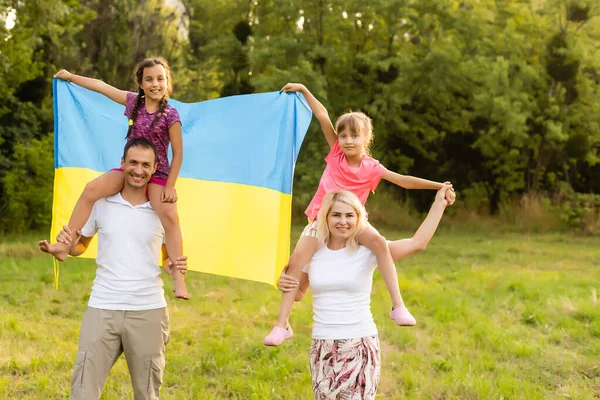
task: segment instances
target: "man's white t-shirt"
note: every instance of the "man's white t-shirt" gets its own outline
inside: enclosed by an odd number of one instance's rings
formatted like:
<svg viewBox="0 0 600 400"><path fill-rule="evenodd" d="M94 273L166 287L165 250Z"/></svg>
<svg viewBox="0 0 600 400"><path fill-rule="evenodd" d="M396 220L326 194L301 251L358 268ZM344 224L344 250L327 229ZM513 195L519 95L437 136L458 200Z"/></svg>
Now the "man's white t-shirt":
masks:
<svg viewBox="0 0 600 400"><path fill-rule="evenodd" d="M315 253L308 268L308 274L311 288L313 292L313 332L312 337L318 339L344 339L359 338L376 335L377 331L370 308L373 273L377 265L376 256L367 247L359 246L357 250L353 252L347 247L340 250L331 250L325 245Z"/></svg>
<svg viewBox="0 0 600 400"><path fill-rule="evenodd" d="M147 310L166 307L161 270L158 264L161 247L164 241L164 230L158 217L148 201L141 205L133 206L118 193L112 196L96 201L90 217L82 230L83 237L92 237L98 233L98 242L97 269L88 305L95 308L114 310Z"/></svg>

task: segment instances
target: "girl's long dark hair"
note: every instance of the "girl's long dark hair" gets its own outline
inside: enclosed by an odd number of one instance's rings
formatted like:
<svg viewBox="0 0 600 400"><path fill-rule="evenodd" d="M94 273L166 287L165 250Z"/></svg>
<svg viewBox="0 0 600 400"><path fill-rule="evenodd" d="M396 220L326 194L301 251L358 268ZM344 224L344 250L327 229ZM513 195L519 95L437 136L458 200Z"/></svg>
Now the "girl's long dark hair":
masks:
<svg viewBox="0 0 600 400"><path fill-rule="evenodd" d="M168 103L168 99L171 94L173 89L172 86L171 71L167 61L161 57L151 57L153 58L148 58L139 63L134 74L134 83L138 89L138 95L137 97L130 115L128 132L125 139L129 139L134 124L144 97L144 92L141 86L144 70L145 68L149 68L158 65L162 65L165 70L167 85L166 93L161 99L159 103L159 109L147 131L151 131L154 126L164 111Z"/></svg>

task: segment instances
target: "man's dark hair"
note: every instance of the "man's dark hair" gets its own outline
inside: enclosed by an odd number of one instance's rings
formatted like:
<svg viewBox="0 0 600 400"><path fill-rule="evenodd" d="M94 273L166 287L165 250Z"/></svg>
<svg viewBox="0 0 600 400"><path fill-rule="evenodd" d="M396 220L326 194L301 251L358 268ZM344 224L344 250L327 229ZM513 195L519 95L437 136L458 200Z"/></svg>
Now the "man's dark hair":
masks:
<svg viewBox="0 0 600 400"><path fill-rule="evenodd" d="M132 147L139 147L147 149L151 149L154 153L154 159L155 165L158 161L158 157L157 150L154 144L147 139L143 138L136 138L127 142L125 146L123 155L123 159L125 161L128 150Z"/></svg>

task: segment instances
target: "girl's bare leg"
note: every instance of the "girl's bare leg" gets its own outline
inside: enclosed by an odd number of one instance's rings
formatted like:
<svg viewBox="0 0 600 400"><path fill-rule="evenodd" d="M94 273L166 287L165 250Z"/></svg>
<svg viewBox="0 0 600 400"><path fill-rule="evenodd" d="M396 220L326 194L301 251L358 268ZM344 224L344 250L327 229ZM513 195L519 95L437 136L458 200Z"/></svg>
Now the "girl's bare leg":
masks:
<svg viewBox="0 0 600 400"><path fill-rule="evenodd" d="M176 203L171 203L161 202L160 198L163 187L156 184L150 183L148 186L148 196L152 206L160 219L165 231L165 243L169 258L175 265L175 260L183 255L182 234L178 216ZM184 276L179 270L174 270L172 274L173 278L173 288L176 298L188 300L190 297L187 291Z"/></svg>
<svg viewBox="0 0 600 400"><path fill-rule="evenodd" d="M295 249L290 258L287 271L288 275L292 276L299 281L301 277L303 268L308 264L317 250L318 244L317 238L308 236L301 236L296 245ZM289 325L288 321L290 316L296 294L297 288L289 292L283 293L277 322L274 329L264 340L264 344L275 346L281 344L284 338L281 335L282 330L287 330ZM280 335L274 334L279 329Z"/></svg>
<svg viewBox="0 0 600 400"><path fill-rule="evenodd" d="M111 170L88 183L84 189L75 206L68 225L72 232L82 229L90 216L94 203L98 200L105 197L116 194L122 190L124 183L124 171ZM64 261L67 257L69 250L69 245L57 242L47 246L41 247L42 251L52 254L58 261Z"/></svg>
<svg viewBox="0 0 600 400"><path fill-rule="evenodd" d="M376 255L378 267L386 285L392 301L393 314L395 315L391 317L395 319L398 325L407 326L415 325L416 322L404 304L400 291L398 281L397 273L386 239L368 222L365 228L359 237L359 244L366 246Z"/></svg>

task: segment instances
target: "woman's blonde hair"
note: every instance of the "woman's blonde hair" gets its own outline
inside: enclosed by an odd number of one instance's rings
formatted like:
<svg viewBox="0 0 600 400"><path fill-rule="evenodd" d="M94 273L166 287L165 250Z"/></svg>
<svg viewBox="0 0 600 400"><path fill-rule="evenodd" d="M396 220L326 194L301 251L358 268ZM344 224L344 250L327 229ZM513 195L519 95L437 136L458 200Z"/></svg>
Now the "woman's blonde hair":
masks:
<svg viewBox="0 0 600 400"><path fill-rule="evenodd" d="M366 139L364 149L365 155L371 156L370 148L373 141L373 126L372 119L364 113L360 111L349 111L338 118L335 124L335 130L338 135L342 131L348 130L351 133L361 134L365 136Z"/></svg>
<svg viewBox="0 0 600 400"><path fill-rule="evenodd" d="M324 197L317 218L317 237L321 246L327 243L330 237L330 233L328 225L328 216L335 202L340 202L346 204L352 207L356 213L357 217L357 224L354 231L347 241L347 246L353 251L358 248L358 237L365 227L366 221L366 217L364 208L357 196L353 192L342 190L337 190L327 193Z"/></svg>

